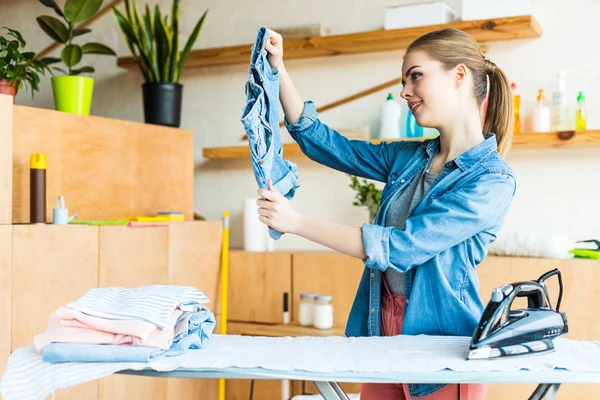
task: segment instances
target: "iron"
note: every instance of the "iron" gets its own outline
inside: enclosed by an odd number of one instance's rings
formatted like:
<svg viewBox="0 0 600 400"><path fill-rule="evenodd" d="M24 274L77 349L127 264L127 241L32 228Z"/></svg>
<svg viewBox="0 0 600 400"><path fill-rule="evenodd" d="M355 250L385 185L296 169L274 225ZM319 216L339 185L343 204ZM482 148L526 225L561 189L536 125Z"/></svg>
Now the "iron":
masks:
<svg viewBox="0 0 600 400"><path fill-rule="evenodd" d="M485 309L478 325L473 334L467 359L489 359L554 351L553 339L569 331L566 314L559 311L563 291L562 278L559 270L555 269L544 274L535 281L524 281L507 284L493 289L490 300ZM558 275L559 291L556 310L552 308L544 280L554 275ZM528 306L523 309L511 309L513 301L520 297L526 297Z"/></svg>

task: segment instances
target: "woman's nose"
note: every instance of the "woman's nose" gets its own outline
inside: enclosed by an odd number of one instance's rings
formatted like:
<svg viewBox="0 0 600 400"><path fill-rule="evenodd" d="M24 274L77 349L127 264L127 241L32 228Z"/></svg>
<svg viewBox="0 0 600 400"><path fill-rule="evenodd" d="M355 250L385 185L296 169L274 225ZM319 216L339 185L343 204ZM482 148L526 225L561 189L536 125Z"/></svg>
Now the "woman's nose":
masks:
<svg viewBox="0 0 600 400"><path fill-rule="evenodd" d="M406 100L408 100L412 95L411 91L410 91L408 86L404 86L401 92L401 97L405 99Z"/></svg>

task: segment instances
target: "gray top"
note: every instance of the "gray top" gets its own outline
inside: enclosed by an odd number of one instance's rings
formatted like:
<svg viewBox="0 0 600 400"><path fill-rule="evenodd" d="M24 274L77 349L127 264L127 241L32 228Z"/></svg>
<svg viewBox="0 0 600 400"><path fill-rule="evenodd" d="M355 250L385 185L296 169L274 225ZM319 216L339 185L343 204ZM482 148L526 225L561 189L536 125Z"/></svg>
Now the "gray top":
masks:
<svg viewBox="0 0 600 400"><path fill-rule="evenodd" d="M433 186L439 174L434 174L429 172L433 157L432 157L428 164L412 181L406 188L396 195L390 204L386 214L385 226L392 226L398 229L404 229L406 220L411 212L421 201ZM392 294L405 295L405 274L389 267L384 273L384 277Z"/></svg>

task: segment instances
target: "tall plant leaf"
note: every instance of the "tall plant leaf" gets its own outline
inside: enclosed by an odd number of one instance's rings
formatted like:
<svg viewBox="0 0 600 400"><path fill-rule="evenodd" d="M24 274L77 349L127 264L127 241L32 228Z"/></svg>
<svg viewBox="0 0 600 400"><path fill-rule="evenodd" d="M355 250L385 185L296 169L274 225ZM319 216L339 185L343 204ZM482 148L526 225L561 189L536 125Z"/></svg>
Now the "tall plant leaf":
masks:
<svg viewBox="0 0 600 400"><path fill-rule="evenodd" d="M158 64L156 51L154 43L154 22L150 8L147 4L145 10L144 18L143 18L145 26L146 32L148 32L150 37L149 48L149 54L152 67L153 71L158 71Z"/></svg>
<svg viewBox="0 0 600 400"><path fill-rule="evenodd" d="M102 0L67 0L64 7L64 12L66 16L71 22L76 23L87 21L90 18L99 10L102 4Z"/></svg>
<svg viewBox="0 0 600 400"><path fill-rule="evenodd" d="M158 69L158 78L157 82L166 82L165 77L169 67L169 53L170 43L169 43L164 22L158 5L155 6L155 18L154 22L155 30L156 50Z"/></svg>
<svg viewBox="0 0 600 400"><path fill-rule="evenodd" d="M58 15L64 18L64 15L62 11L59 7L54 0L39 0L42 4L50 8L53 8Z"/></svg>
<svg viewBox="0 0 600 400"><path fill-rule="evenodd" d="M73 44L65 46L61 53L61 58L64 64L70 68L74 66L80 62L82 57L82 50L80 46Z"/></svg>
<svg viewBox="0 0 600 400"><path fill-rule="evenodd" d="M175 79L177 74L178 63L179 55L179 29L180 7L180 0L173 0L171 20L172 21L171 25L173 37L172 36L171 52L169 73L168 80L170 82L176 83Z"/></svg>
<svg viewBox="0 0 600 400"><path fill-rule="evenodd" d="M36 18L36 20L43 31L47 34L54 40L61 43L65 43L69 40L69 35L67 27L58 19L50 16L41 16Z"/></svg>
<svg viewBox="0 0 600 400"><path fill-rule="evenodd" d="M180 58L176 76L175 83L179 81L182 71L193 46L196 41L198 37L203 24L209 10L206 10L194 28L185 46Z"/></svg>
<svg viewBox="0 0 600 400"><path fill-rule="evenodd" d="M125 17L117 8L113 8L113 12L116 20L124 36L130 52L138 63L146 81L149 82L155 82L154 73L141 52L141 50L139 56L137 51L139 42L137 36L134 32L130 20ZM129 7L129 1L126 0L126 6Z"/></svg>
<svg viewBox="0 0 600 400"><path fill-rule="evenodd" d="M82 46L82 50L83 54L92 54L109 55L116 56L116 54L114 50L113 50L107 46L99 43L92 42L85 44Z"/></svg>

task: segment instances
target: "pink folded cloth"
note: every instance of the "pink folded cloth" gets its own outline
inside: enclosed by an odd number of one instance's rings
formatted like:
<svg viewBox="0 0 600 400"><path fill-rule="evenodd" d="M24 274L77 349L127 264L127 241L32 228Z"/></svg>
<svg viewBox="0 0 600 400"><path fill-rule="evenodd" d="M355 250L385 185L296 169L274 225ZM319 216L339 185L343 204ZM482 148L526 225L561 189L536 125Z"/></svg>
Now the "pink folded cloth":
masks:
<svg viewBox="0 0 600 400"><path fill-rule="evenodd" d="M91 316L69 308L60 307L51 314L46 331L34 337L34 346L40 353L46 345L53 342L99 344L133 345L163 349L169 349L173 341L176 322L184 312L178 309L174 310L168 325L163 330L148 322L130 319L110 319Z"/></svg>

